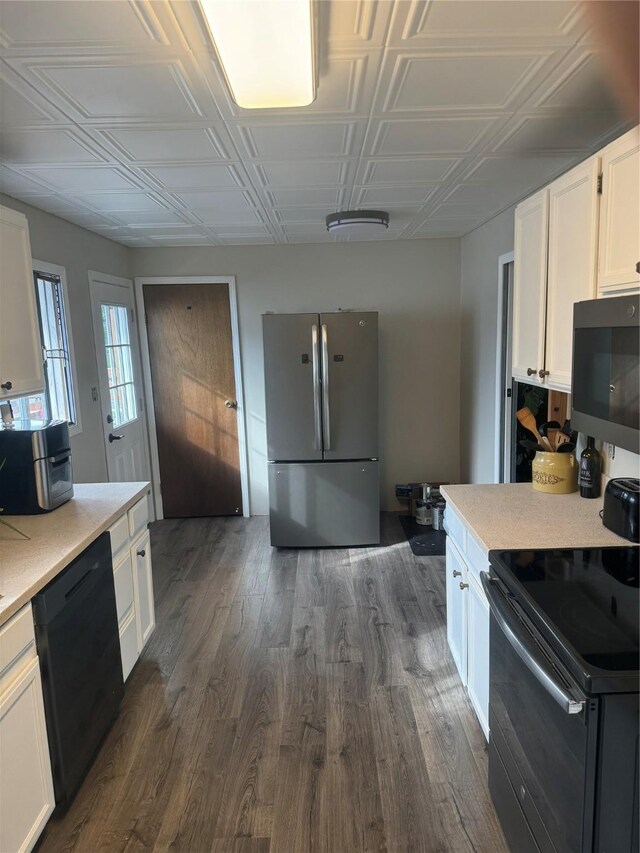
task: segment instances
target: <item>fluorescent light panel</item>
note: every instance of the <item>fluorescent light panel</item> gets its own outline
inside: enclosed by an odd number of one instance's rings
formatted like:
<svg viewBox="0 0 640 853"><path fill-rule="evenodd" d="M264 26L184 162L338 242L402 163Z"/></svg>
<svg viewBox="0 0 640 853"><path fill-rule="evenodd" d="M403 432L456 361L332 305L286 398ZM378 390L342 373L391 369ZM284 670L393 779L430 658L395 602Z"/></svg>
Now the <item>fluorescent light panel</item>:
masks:
<svg viewBox="0 0 640 853"><path fill-rule="evenodd" d="M315 80L313 54L313 37L311 0L201 0L201 5L226 75L233 98L239 106L248 109L283 108L307 106L315 100Z"/></svg>

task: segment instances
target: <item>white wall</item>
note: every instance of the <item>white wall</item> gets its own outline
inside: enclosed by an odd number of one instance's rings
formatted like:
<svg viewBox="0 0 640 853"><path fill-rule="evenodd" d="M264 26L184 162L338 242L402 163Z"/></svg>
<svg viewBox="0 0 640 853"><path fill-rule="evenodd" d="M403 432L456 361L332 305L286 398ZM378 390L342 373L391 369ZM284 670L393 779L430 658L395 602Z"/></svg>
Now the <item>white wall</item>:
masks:
<svg viewBox="0 0 640 853"><path fill-rule="evenodd" d="M498 262L500 255L513 251L514 208L510 208L462 238L461 243L461 400L460 404L461 440L461 482L480 483L494 482L494 455L498 297Z"/></svg>
<svg viewBox="0 0 640 853"><path fill-rule="evenodd" d="M72 329L78 385L77 391L83 431L71 439L75 482L93 482L107 480L106 464L99 402L92 402L91 390L98 382L87 272L91 269L114 275L131 277L130 252L128 248L43 211L9 197L0 194L0 204L23 213L28 219L32 253L34 258L65 267L69 301L67 308Z"/></svg>
<svg viewBox="0 0 640 853"><path fill-rule="evenodd" d="M460 272L459 239L439 239L392 242L313 245L136 249L132 252L135 276L236 275L250 465L251 508L254 515L268 512L261 313L267 312L305 312L347 308L380 311L380 410L382 506L387 509L398 509L394 492L395 482L459 479Z"/></svg>

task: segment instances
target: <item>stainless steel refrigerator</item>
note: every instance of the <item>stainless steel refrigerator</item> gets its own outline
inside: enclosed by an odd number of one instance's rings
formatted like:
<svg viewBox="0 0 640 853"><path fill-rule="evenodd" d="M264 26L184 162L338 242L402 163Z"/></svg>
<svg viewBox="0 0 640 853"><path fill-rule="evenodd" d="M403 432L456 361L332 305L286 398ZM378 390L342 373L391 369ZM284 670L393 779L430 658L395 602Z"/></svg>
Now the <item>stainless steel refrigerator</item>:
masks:
<svg viewBox="0 0 640 853"><path fill-rule="evenodd" d="M280 547L354 546L379 543L378 410L378 313L339 312L318 314L264 314L263 321L271 544Z"/></svg>

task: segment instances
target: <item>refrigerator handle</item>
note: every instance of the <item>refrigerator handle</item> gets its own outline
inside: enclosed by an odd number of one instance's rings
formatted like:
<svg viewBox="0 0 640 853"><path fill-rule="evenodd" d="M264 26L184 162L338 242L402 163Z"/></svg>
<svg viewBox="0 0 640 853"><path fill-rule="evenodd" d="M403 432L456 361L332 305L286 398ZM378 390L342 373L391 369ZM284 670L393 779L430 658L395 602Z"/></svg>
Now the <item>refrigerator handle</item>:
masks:
<svg viewBox="0 0 640 853"><path fill-rule="evenodd" d="M318 325L312 324L312 367L313 389L314 413L314 442L313 447L317 450L322 450L322 426L321 403L320 368L320 356L318 334Z"/></svg>
<svg viewBox="0 0 640 853"><path fill-rule="evenodd" d="M331 450L330 412L329 389L329 366L328 343L328 328L326 324L322 324L322 387L324 442L324 450Z"/></svg>

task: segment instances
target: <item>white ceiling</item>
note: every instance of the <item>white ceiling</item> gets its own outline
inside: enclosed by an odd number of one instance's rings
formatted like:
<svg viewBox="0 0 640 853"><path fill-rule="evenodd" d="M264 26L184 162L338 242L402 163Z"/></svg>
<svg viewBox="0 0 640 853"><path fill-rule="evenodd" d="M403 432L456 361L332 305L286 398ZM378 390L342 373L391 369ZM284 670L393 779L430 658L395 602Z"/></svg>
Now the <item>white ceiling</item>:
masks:
<svg viewBox="0 0 640 853"><path fill-rule="evenodd" d="M5 193L130 246L331 242L356 238L326 234L324 216L338 209L380 207L390 212L390 226L383 239L461 236L587 156L626 128L604 83L592 40L584 28L579 3L556 0L322 0L318 3L319 75L317 100L309 108L245 111L232 102L194 3L139 0L0 0L0 187Z"/></svg>

